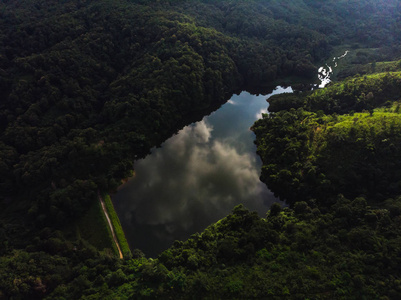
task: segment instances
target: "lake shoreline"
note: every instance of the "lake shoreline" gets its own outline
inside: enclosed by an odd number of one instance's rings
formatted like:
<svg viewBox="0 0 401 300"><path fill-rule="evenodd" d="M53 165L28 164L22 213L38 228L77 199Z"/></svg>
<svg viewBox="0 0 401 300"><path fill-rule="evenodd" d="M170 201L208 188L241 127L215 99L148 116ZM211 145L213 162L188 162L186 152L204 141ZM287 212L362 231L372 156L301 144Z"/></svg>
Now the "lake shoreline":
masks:
<svg viewBox="0 0 401 300"><path fill-rule="evenodd" d="M268 95L252 95L243 92L238 95L234 95L218 110L206 115L202 120L184 127L157 148L152 148L152 154L143 159L135 162L135 176L124 182L112 196L113 202L131 246L144 250L138 241L130 241L130 236L141 236L148 241L150 236L163 233L163 240L166 245L163 249L167 248L175 240L186 239L192 234L221 219L229 213L233 207L241 203L263 216L275 199L270 193L265 185L259 179L262 162L256 153L255 138L250 128L257 119L267 112L268 103L267 98L271 95L283 92L292 92L291 88L276 88ZM185 234L188 230L173 222L174 216L180 214L193 216L185 223L190 224L198 222L203 225ZM209 207L214 207L211 220L205 215L206 211L201 205L206 199ZM176 186L178 182L183 186L190 185L189 191L181 190L172 193L170 186ZM194 174L200 174L199 180L208 184L199 191L193 186L198 180ZM147 213L138 213L138 207L131 209L126 205L148 207L152 209ZM164 200L159 204L152 204L152 198L158 198L157 190L164 192L160 195ZM152 155L161 163L160 167L152 166L148 161ZM184 214L183 209L194 205L198 206L196 215L190 211ZM141 179L144 173L150 173L153 169L157 172L149 175L149 179ZM217 197L223 197L219 204L210 201ZM145 219L156 215L160 216L152 219L147 226ZM218 175L219 170L230 170L226 175ZM233 121L224 121L230 114L231 109ZM169 187L159 187L158 184L165 181ZM172 232L181 232L178 237L172 238ZM135 200L126 200L131 199L128 193L135 193ZM164 175L163 170L166 164L171 164ZM203 194L209 189L214 189L212 194ZM172 214L170 206L175 207L176 214ZM261 161L250 170L250 165L255 164L257 160ZM188 167L181 166L182 162L189 162ZM238 182L232 188L229 181ZM160 155L167 150L165 159ZM189 175L181 175L181 169ZM209 181L208 176L212 176L213 180ZM242 142L242 136L247 137ZM181 176L176 179L171 176ZM219 212L224 207L224 213ZM175 151L172 147L178 147ZM187 140L192 135L192 139ZM237 190L239 186L242 190ZM133 188L133 192L128 191ZM201 165L197 163L202 161Z"/></svg>

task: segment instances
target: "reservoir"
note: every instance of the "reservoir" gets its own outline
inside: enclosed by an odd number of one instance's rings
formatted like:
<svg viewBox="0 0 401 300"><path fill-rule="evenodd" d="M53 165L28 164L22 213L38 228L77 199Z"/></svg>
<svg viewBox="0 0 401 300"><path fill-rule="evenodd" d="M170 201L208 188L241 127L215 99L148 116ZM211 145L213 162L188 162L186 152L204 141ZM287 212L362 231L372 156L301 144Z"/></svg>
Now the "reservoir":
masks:
<svg viewBox="0 0 401 300"><path fill-rule="evenodd" d="M185 240L195 233L203 230L209 225L228 215L237 204L242 204L251 211L257 211L260 216L264 216L272 203L279 201L259 179L262 163L256 152L255 137L250 128L256 120L261 118L263 113L267 113L268 104L265 100L272 94L292 92L291 88L277 87L270 95L251 95L246 92L234 96L216 111L198 122L188 125L162 144L160 148L152 149L151 154L144 159L136 161L134 165L135 173L113 196L113 202L131 249L141 249L147 257L156 257L164 250L170 247L175 240Z"/></svg>

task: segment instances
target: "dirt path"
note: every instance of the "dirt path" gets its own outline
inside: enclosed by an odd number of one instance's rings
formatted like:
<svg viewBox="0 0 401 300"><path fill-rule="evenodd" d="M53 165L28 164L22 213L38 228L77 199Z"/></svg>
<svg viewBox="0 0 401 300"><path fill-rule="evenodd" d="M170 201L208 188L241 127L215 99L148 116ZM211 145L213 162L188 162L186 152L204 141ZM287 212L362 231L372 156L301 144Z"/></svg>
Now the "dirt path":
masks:
<svg viewBox="0 0 401 300"><path fill-rule="evenodd" d="M98 193L98 197L102 207L104 213L108 222L109 226L109 227L111 230L114 241L119 253L120 259L123 259L123 255L118 241L115 233L114 228L112 224L109 216L103 199L99 192Z"/></svg>

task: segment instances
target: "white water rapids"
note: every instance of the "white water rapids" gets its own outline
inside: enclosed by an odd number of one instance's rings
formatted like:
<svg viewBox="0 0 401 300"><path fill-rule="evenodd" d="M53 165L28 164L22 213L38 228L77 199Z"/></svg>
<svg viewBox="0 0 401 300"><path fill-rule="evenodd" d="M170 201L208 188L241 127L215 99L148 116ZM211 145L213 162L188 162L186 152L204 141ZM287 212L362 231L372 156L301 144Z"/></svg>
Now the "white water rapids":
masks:
<svg viewBox="0 0 401 300"><path fill-rule="evenodd" d="M331 81L330 77L333 72L333 68L327 64L323 68L323 66L318 69L318 77L321 83L319 84L319 88L324 88L327 84L331 82ZM349 52L347 49L344 54L338 57L334 57L333 60L334 64L334 68L336 68L338 66L338 62L337 61L345 57Z"/></svg>

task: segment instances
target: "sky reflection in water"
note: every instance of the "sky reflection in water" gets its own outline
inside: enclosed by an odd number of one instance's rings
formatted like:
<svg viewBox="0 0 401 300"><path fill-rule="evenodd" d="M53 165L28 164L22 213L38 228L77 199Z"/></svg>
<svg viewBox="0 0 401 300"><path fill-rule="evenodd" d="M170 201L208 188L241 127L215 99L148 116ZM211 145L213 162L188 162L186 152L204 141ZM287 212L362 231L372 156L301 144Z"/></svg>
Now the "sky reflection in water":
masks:
<svg viewBox="0 0 401 300"><path fill-rule="evenodd" d="M256 148L253 143L255 136L249 129L258 118L267 111L266 96L256 96L243 92L239 95L235 95L217 111L206 117L201 121L187 126L165 142L161 148L152 149L152 154L142 160L135 162L135 176L119 189L118 193L113 196L113 201L131 248L140 248L147 256L155 257L162 251L170 247L174 240L185 240L193 233L200 232L209 225L230 213L234 206L243 203L248 209L257 211L263 217L271 204L277 200L259 179L261 166L261 162L256 153ZM291 88L284 89L279 87L272 93L292 92Z"/></svg>

